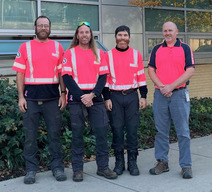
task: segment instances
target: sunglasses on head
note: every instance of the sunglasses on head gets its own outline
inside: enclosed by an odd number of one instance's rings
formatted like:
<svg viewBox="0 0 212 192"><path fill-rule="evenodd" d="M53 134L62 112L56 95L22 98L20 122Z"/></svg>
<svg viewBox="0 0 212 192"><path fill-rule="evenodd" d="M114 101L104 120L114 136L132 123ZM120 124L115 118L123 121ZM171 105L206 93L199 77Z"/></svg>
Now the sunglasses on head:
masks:
<svg viewBox="0 0 212 192"><path fill-rule="evenodd" d="M88 22L83 21L84 22L80 22L78 25L78 27L83 26L81 25L85 25L89 27L90 27L90 23Z"/></svg>

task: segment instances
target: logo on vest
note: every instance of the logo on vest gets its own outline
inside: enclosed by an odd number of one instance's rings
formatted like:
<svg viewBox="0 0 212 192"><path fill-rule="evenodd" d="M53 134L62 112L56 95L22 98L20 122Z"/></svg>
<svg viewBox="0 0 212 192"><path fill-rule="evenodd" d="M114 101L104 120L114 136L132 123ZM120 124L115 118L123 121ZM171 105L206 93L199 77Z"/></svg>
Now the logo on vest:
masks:
<svg viewBox="0 0 212 192"><path fill-rule="evenodd" d="M67 63L67 59L65 57L63 60L63 64L66 64Z"/></svg>
<svg viewBox="0 0 212 192"><path fill-rule="evenodd" d="M18 53L17 51L16 58L20 58L21 57L21 53L19 52Z"/></svg>

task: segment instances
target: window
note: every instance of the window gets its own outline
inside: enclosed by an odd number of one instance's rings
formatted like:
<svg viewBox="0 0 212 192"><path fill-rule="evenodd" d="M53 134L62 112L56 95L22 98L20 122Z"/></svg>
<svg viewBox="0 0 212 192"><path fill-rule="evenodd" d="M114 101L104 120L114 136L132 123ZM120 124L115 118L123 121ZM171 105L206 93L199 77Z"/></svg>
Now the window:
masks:
<svg viewBox="0 0 212 192"><path fill-rule="evenodd" d="M151 37L149 38L148 39L148 46L147 44L148 48L148 53L149 55L154 47L155 46L158 44L162 43L164 40L163 38L157 37ZM181 37L178 36L178 39L179 37L180 41L183 41L183 37L179 36Z"/></svg>
<svg viewBox="0 0 212 192"><path fill-rule="evenodd" d="M9 1L10 0L0 3L0 7L2 11L2 13L0 16L0 29L32 29L33 27L33 23L37 16L37 12L36 1L30 0L23 0Z"/></svg>
<svg viewBox="0 0 212 192"><path fill-rule="evenodd" d="M153 47L161 41L162 29L162 25L167 21L173 21L177 26L179 30L179 34L178 37L190 46L194 53L195 58L202 59L206 59L204 62L208 62L206 60L211 58L212 48L212 41L211 37L212 29L212 0L200 0L202 1L192 0L176 1L170 0L164 1L166 0L161 0L163 7L149 8L145 8L145 32L144 36L145 40L144 53L145 59L147 59L152 50Z"/></svg>
<svg viewBox="0 0 212 192"><path fill-rule="evenodd" d="M202 39L198 38L193 38L191 39L190 40L190 45L192 49L192 51L196 53L203 52L212 52L212 38L208 39L200 38Z"/></svg>
<svg viewBox="0 0 212 192"><path fill-rule="evenodd" d="M78 1L89 1L98 2L100 0L75 0Z"/></svg>
<svg viewBox="0 0 212 192"><path fill-rule="evenodd" d="M162 0L162 6L177 7L184 7L184 0Z"/></svg>
<svg viewBox="0 0 212 192"><path fill-rule="evenodd" d="M184 18L184 12L182 11L167 10L159 9L145 9L145 25L146 31L162 31L162 25L167 21L172 21L176 23L178 27L179 31L183 32L185 31L184 26L185 25Z"/></svg>
<svg viewBox="0 0 212 192"><path fill-rule="evenodd" d="M212 0L199 0L201 1L197 0L187 0L187 8L191 8L204 9L212 9Z"/></svg>
<svg viewBox="0 0 212 192"><path fill-rule="evenodd" d="M99 15L98 10L98 5L88 5L76 4L60 3L56 3L42 2L41 7L42 16L43 15L45 15L49 17L52 23L51 29L56 30L74 30L76 29L79 22L84 21L91 23L91 27L93 31L98 31L99 27L98 22L99 24L98 15Z"/></svg>
<svg viewBox="0 0 212 192"><path fill-rule="evenodd" d="M192 11L188 11L187 14L187 20L188 32L212 32L212 12L206 12Z"/></svg>
<svg viewBox="0 0 212 192"><path fill-rule="evenodd" d="M163 42L163 38L148 38L148 53L149 55L154 47L155 46L160 43Z"/></svg>

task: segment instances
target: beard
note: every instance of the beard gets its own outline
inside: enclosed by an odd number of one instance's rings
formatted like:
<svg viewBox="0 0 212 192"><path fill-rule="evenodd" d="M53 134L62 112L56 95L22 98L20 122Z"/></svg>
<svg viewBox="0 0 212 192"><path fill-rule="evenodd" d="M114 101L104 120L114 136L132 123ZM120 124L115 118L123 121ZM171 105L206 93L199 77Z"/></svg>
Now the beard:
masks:
<svg viewBox="0 0 212 192"><path fill-rule="evenodd" d="M36 28L35 33L38 39L43 40L47 39L48 38L50 34L50 29L49 31L43 30L38 31Z"/></svg>
<svg viewBox="0 0 212 192"><path fill-rule="evenodd" d="M124 45L129 45L130 40L129 39L127 40L120 40L116 39L116 44L121 46Z"/></svg>

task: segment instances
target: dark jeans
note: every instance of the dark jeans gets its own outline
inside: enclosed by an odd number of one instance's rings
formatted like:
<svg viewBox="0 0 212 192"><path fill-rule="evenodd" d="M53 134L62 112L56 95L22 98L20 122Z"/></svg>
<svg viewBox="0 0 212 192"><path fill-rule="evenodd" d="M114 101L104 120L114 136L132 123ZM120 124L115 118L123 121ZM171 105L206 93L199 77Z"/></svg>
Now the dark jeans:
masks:
<svg viewBox="0 0 212 192"><path fill-rule="evenodd" d="M120 92L111 92L112 109L109 113L110 124L112 129L113 135L112 149L119 151L124 149L124 129L126 126L126 136L127 150L133 150L137 151L138 145L138 139L137 132L139 124L139 116L140 118L139 109L139 102L138 95L137 91L134 91L134 92L127 95L124 95Z"/></svg>
<svg viewBox="0 0 212 192"><path fill-rule="evenodd" d="M41 115L43 115L47 128L48 133L49 145L49 151L51 156L51 160L50 167L51 165L51 170L53 170L57 168L62 169L64 169L63 160L63 156L61 142L60 138L61 134L61 113L58 106L58 100L53 100L51 101L47 101L40 104L39 105L37 101L27 101L27 112L23 114L23 121L25 134L24 155L26 166L26 171L36 171L38 168L38 162L36 158L37 150L38 152L37 140L39 121Z"/></svg>
<svg viewBox="0 0 212 192"><path fill-rule="evenodd" d="M96 160L98 169L103 170L108 168L108 164L109 158L108 156L109 152L107 140L108 128L108 120L104 103L94 103L94 105L90 107L86 108L82 103L79 103L75 104L69 104L68 106L70 114L71 123L72 131L72 165L73 171L76 171L83 170L83 160L84 148L83 133L85 125L85 116L88 115L88 118L90 122L91 127L93 128L96 140Z"/></svg>

